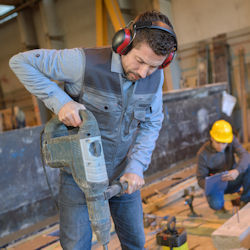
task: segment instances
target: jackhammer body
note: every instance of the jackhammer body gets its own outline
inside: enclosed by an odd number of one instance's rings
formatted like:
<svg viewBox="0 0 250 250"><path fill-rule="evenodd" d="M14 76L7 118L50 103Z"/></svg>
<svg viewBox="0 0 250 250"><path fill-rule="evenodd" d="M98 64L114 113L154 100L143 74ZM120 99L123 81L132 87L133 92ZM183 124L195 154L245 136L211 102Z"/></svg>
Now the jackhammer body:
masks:
<svg viewBox="0 0 250 250"><path fill-rule="evenodd" d="M92 229L96 235L98 241L103 245L105 250L110 238L110 230L111 226L110 217L110 212L108 199L120 193L123 193L127 186L118 182L111 186L109 184L104 157L99 128L96 120L92 113L86 110L82 110L79 113L83 122L79 128L70 129L61 122L59 121L57 116L53 118L45 125L43 138L42 141L42 151L44 160L46 164L53 168L70 168L74 179L80 188L85 194L88 211Z"/></svg>

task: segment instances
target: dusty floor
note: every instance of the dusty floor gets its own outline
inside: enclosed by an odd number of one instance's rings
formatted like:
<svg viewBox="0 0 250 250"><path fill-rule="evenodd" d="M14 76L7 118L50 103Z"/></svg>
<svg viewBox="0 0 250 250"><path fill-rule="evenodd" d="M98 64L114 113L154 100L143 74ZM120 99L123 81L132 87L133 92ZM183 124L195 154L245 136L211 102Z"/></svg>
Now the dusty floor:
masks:
<svg viewBox="0 0 250 250"><path fill-rule="evenodd" d="M195 191L195 197L193 203L195 212L202 216L194 218L187 216L190 212L189 206L185 204L184 199L179 199L178 201L157 210L154 214L160 217L167 216L175 216L177 220L177 227L184 227L188 233L187 240L189 250L214 250L215 248L210 237L212 232L223 224L226 220L232 216L232 206L230 201L226 201L225 206L229 213L224 214L216 214L213 210L208 207L207 203L202 191L201 189ZM58 238L58 223L52 227L38 233L19 242L14 245L8 247L5 249L26 250L40 249L51 250L62 250ZM148 250L159 249L156 243L156 231L158 227L153 226L145 228L146 242L145 248ZM117 250L121 249L118 238L113 232L109 246L109 250ZM102 250L103 248L99 244L95 243L92 248L94 250Z"/></svg>

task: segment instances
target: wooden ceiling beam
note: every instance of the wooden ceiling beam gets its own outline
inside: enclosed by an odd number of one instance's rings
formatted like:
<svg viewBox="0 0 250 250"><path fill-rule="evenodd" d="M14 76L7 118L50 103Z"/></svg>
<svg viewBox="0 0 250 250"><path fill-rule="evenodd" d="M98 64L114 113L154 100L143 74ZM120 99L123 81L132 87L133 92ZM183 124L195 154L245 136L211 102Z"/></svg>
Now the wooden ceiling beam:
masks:
<svg viewBox="0 0 250 250"><path fill-rule="evenodd" d="M14 6L19 5L22 3L22 0L0 0L0 4L3 5L10 5Z"/></svg>

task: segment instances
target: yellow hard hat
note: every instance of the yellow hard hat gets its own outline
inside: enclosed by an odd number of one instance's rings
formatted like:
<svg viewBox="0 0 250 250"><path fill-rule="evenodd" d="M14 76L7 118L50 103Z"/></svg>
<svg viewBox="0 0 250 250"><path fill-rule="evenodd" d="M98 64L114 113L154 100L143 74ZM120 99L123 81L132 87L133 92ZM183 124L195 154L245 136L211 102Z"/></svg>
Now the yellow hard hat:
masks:
<svg viewBox="0 0 250 250"><path fill-rule="evenodd" d="M233 139L232 126L227 121L223 120L217 120L213 125L211 131L210 129L210 134L213 139L218 142L225 143L231 143Z"/></svg>

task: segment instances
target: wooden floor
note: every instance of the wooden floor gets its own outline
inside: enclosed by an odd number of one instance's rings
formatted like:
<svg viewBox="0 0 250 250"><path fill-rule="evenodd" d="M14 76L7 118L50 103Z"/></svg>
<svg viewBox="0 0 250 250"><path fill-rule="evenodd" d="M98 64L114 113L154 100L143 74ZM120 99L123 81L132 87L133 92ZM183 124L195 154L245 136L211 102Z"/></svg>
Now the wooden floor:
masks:
<svg viewBox="0 0 250 250"><path fill-rule="evenodd" d="M211 237L212 232L222 225L228 219L232 216L232 206L230 201L226 201L225 206L228 211L226 214L218 214L208 207L208 205L201 189L196 188L194 195L195 195L193 203L195 212L202 216L194 218L189 216L190 211L189 206L185 204L184 198L181 198L168 204L163 203L163 207L159 207L153 214L157 216L159 222L161 217L168 216L175 216L177 220L177 227L184 227L187 232L187 241L189 250L215 250ZM35 249L54 250L60 250L62 249L59 242L58 234L59 224L47 229L7 247L6 249L11 250L13 249L18 250L31 250ZM156 232L160 225L152 226L145 228L146 243L145 248L148 250L160 249L156 244ZM109 246L109 250L119 250L121 249L119 241L115 233L113 232ZM93 250L101 250L104 248L95 242L92 247ZM167 191L171 193L171 189Z"/></svg>

